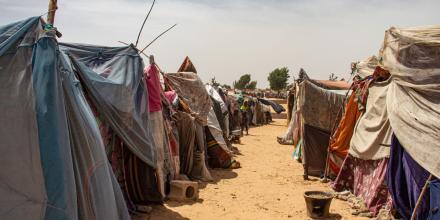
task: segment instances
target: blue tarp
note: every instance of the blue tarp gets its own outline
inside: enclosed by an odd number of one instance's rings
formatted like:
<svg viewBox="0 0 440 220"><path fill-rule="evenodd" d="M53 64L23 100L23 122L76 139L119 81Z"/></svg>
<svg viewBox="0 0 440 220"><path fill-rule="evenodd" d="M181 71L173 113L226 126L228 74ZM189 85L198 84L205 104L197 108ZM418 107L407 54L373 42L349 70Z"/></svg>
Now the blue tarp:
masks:
<svg viewBox="0 0 440 220"><path fill-rule="evenodd" d="M66 57L60 53L54 30L46 29L38 16L10 25L0 27L0 92L1 100L8 100L0 102L0 121L3 125L0 129L0 167L0 219L115 219L130 219L121 191L110 168L99 131L91 110L87 104L81 88Z"/></svg>
<svg viewBox="0 0 440 220"><path fill-rule="evenodd" d="M281 113L286 111L286 109L281 105L266 99L258 98L258 102L259 100L262 104L266 105L270 105L276 113L280 114Z"/></svg>

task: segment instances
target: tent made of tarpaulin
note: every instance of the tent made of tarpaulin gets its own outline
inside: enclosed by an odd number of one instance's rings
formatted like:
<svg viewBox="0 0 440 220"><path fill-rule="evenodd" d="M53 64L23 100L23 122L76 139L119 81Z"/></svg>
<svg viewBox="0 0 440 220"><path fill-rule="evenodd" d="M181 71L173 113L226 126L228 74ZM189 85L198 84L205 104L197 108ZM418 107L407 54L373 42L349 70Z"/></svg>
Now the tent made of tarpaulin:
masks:
<svg viewBox="0 0 440 220"><path fill-rule="evenodd" d="M399 146L404 155L391 155L397 160L398 167L393 167L391 162L387 181L393 184L389 184L395 208L405 217L409 217L408 211L412 212L414 203L420 194L421 187L426 181L428 175L433 175L433 179L440 178L440 162L436 158L440 157L440 37L440 26L406 28L397 28L393 27L386 31L384 42L379 54L381 61L381 67L391 73L391 80L387 95L386 105L389 121L395 136L393 147ZM428 212L435 211L428 219L434 218L436 210L429 210L429 206L438 207L437 195L431 195L431 200L426 199L430 196L427 192L423 200L432 204L421 205L419 209L417 219L423 219L427 216L420 215L420 213L428 214ZM436 183L431 185L431 192L437 191ZM402 192L407 192L407 196L401 196ZM402 205L406 203L411 206Z"/></svg>
<svg viewBox="0 0 440 220"><path fill-rule="evenodd" d="M156 150L152 140L151 128L149 123L148 97L146 86L142 79L143 75L143 62L136 49L131 46L119 47L107 47L87 45L61 43L60 48L70 59L83 86L88 96L105 120L112 128L135 155L143 161L152 167L156 167Z"/></svg>
<svg viewBox="0 0 440 220"><path fill-rule="evenodd" d="M144 64L136 49L132 46L114 47L60 43L60 49L70 60L86 94L87 99L94 110L95 115L99 123L106 150L114 172L124 193L129 209L134 210L134 205L149 202L161 202L165 198L165 194L161 187L166 181L163 175L156 174L165 168L157 165L166 162L173 163L170 154L158 153L160 148L153 143L153 134L149 117L148 91L143 78ZM164 135L164 150L168 150L169 139ZM165 173L171 173L170 177L174 177L174 172L166 169ZM170 170L175 166L169 165Z"/></svg>
<svg viewBox="0 0 440 220"><path fill-rule="evenodd" d="M2 100L8 100L0 102L0 108L3 113L0 120L5 125L0 130L1 143L0 152L0 163L2 168L0 172L0 219L130 219L121 191L109 166L100 134L92 112L85 99L80 85L73 72L70 62L59 50L54 30L48 26L37 16L25 20L0 27L0 86Z"/></svg>
<svg viewBox="0 0 440 220"><path fill-rule="evenodd" d="M347 90L330 90L322 88L315 81L307 79L304 79L298 86L298 92L297 103L301 120L302 153L302 160L304 168L304 173L305 177L309 175L318 176L322 175L325 169L328 145L329 143L330 134L338 118L338 115L344 103Z"/></svg>

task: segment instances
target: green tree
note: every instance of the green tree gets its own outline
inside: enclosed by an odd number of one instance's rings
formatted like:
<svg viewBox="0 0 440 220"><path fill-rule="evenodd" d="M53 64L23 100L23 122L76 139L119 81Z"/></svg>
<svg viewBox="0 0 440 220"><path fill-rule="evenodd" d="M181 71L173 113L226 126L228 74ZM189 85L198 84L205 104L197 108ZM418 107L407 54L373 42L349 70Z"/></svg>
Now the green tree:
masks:
<svg viewBox="0 0 440 220"><path fill-rule="evenodd" d="M278 91L282 90L286 88L288 83L288 79L290 78L289 71L290 70L286 67L282 67L284 68L277 68L270 73L269 72L268 80L270 84L270 88L273 90Z"/></svg>
<svg viewBox="0 0 440 220"><path fill-rule="evenodd" d="M241 89L239 90L248 89L255 89L257 84L257 81L251 81L251 75L249 74L243 74L238 81L234 81L233 83L233 87L236 89Z"/></svg>
<svg viewBox="0 0 440 220"><path fill-rule="evenodd" d="M257 83L257 81L251 81L246 87L246 89L256 89Z"/></svg>

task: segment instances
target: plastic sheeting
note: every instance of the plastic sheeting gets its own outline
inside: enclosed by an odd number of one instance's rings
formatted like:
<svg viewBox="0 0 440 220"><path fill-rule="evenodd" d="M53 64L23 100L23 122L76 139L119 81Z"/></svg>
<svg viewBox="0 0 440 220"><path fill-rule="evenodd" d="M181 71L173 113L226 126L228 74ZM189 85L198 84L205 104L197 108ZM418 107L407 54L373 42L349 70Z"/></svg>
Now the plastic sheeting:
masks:
<svg viewBox="0 0 440 220"><path fill-rule="evenodd" d="M258 98L258 101L265 105L270 106L271 106L276 113L279 114L286 111L286 109L281 105L269 100Z"/></svg>
<svg viewBox="0 0 440 220"><path fill-rule="evenodd" d="M349 153L355 157L366 160L377 160L385 157L389 157L391 142L392 130L388 119L388 115L386 107L386 100L394 98L387 96L389 85L389 81L384 81L382 82L373 82L368 89L368 94L365 112L361 116L357 122L351 140Z"/></svg>
<svg viewBox="0 0 440 220"><path fill-rule="evenodd" d="M99 130L67 59L59 52L54 30L43 30L39 16L17 23L0 28L0 71L1 95L7 102L0 103L0 109L4 114L0 117L0 121L9 125L7 129L0 129L0 135L2 142L0 164L2 168L0 172L0 219L130 219L122 194L109 167Z"/></svg>
<svg viewBox="0 0 440 220"><path fill-rule="evenodd" d="M156 167L156 151L152 139L151 129L148 121L149 117L146 86L142 79L143 73L143 62L136 49L130 46L124 47L103 47L87 45L71 44L61 44L60 49L69 56L79 78L89 96L98 110L109 124L122 139L133 153L143 161L152 167Z"/></svg>
<svg viewBox="0 0 440 220"><path fill-rule="evenodd" d="M389 120L395 134L405 149L417 163L434 175L440 178L440 160L433 160L433 158L440 158L440 58L440 26L434 26L430 27L410 28L405 29L391 28L386 32L383 46L380 52L380 57L382 60L383 68L389 71L391 75L392 81L389 87L388 96L393 98L387 99L387 107Z"/></svg>

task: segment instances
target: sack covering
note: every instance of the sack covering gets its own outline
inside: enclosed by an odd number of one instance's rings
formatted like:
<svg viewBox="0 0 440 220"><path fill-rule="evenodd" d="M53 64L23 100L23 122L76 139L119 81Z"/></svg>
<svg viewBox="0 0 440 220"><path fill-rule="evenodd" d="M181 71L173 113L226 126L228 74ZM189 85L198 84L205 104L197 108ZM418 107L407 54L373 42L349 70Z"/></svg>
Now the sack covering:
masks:
<svg viewBox="0 0 440 220"><path fill-rule="evenodd" d="M388 115L390 124L395 134L402 145L411 157L424 168L436 176L440 178L440 160L433 160L433 158L440 158L440 54L440 26L433 26L429 27L409 28L406 29L391 28L386 32L383 46L380 52L380 56L383 68L390 72L392 80L389 86L388 93L387 105Z"/></svg>

